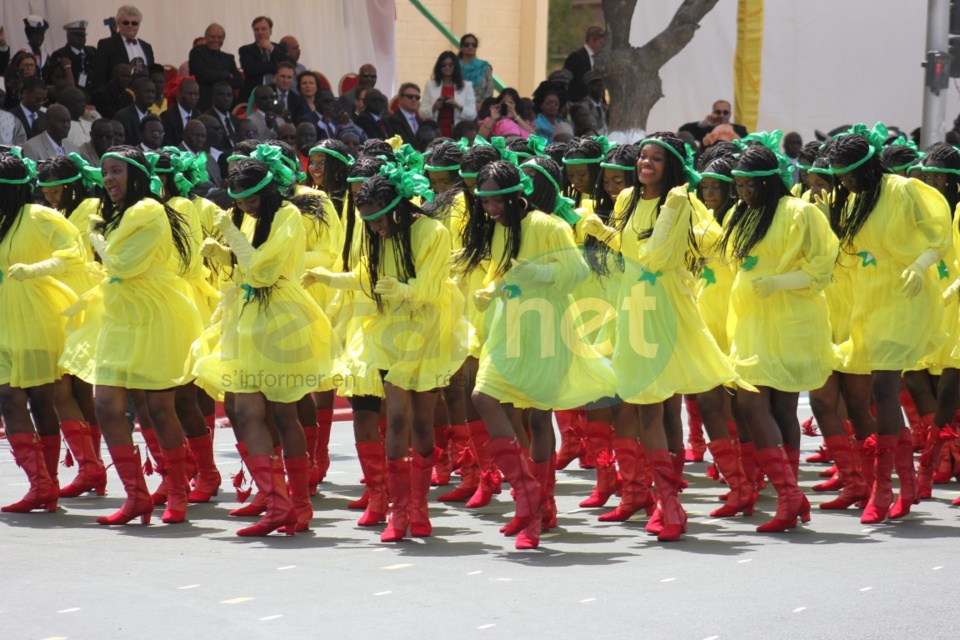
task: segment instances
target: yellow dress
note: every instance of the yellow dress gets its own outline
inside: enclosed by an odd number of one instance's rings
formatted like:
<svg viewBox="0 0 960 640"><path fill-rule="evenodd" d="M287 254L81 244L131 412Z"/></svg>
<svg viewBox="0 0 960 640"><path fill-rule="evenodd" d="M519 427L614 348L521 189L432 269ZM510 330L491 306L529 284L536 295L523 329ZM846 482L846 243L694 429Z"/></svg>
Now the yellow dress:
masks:
<svg viewBox="0 0 960 640"><path fill-rule="evenodd" d="M447 386L467 355L468 326L464 317L457 312L463 308L462 295L450 277L451 237L442 222L421 215L410 226L410 240L416 276L404 282L414 290L412 299L404 301L383 300L383 309L348 324L345 352L338 370L351 378L346 395L383 395L380 371L386 372L384 380L402 389L423 392ZM368 255L363 251L352 272L355 298L373 300L368 272ZM402 280L400 266L396 264L394 238L387 238L382 241L378 274ZM357 231L363 232L359 219Z"/></svg>
<svg viewBox="0 0 960 640"><path fill-rule="evenodd" d="M300 284L305 254L305 233L299 209L285 202L277 211L267 239L256 250L248 269L238 265L231 271L237 285L225 291L221 302L222 316L194 345L194 372L203 388L213 388L225 393L247 394L261 393L271 402L294 403L312 391L333 388L331 369L340 349L326 315ZM240 231L252 241L257 220L245 215ZM267 289L265 302L261 303L253 293L253 289ZM210 333L220 331L215 340Z"/></svg>
<svg viewBox="0 0 960 640"><path fill-rule="evenodd" d="M633 211L625 211L632 198L632 187L619 194L612 220L618 220L624 215L630 216L621 234L621 252L625 263L621 286L617 330L618 337L613 356L613 367L617 374L619 397L630 404L657 404L677 394L701 393L736 380L737 376L732 365L704 324L697 309L693 292L696 283L685 265L691 223L692 207L688 200L681 206L674 224L662 246L650 249L649 238L640 239L640 233L652 229L657 219L659 199L639 200Z"/></svg>
<svg viewBox="0 0 960 640"><path fill-rule="evenodd" d="M901 371L915 366L921 358L938 348L946 340L941 329L943 306L935 264L926 272L923 289L919 295L910 300L903 292L900 278L903 270L927 249L934 248L944 254L951 243L949 207L941 194L922 182L894 175L883 175L878 202L854 239L859 259L856 271L849 340L839 347L843 360L841 370L850 373L867 374L879 370Z"/></svg>
<svg viewBox="0 0 960 640"><path fill-rule="evenodd" d="M66 220L77 229L78 240L84 251L85 269L69 271L56 277L74 291L78 296L82 296L100 283L105 275L103 267L94 261L95 254L91 246L86 232L90 215L98 213L101 201L97 198L87 198L80 203Z"/></svg>
<svg viewBox="0 0 960 640"><path fill-rule="evenodd" d="M302 215L302 221L306 235L305 270L321 266L335 272L342 271L342 250L344 242L344 229L331 200L322 191L310 190L323 198L324 223L312 216ZM328 315L333 312L331 305L335 291L323 286L312 286L307 291Z"/></svg>
<svg viewBox="0 0 960 640"><path fill-rule="evenodd" d="M597 347L600 353L608 358L612 355L616 338L616 325L617 303L622 276L619 254L609 250L605 252L596 251L597 258L605 257L607 274L602 276L591 270L588 278L577 286L572 294L583 312L591 311L595 318L590 322L595 328L588 332L588 340ZM587 237L583 229L586 219L594 213L594 200L585 197L576 211L580 218L573 227L574 241L584 254L585 261L588 258L585 245Z"/></svg>
<svg viewBox="0 0 960 640"><path fill-rule="evenodd" d="M538 286L516 283L512 269L502 276L501 294L493 299L485 314L484 321L486 339L483 345L475 389L516 408L554 409L572 409L614 394L616 383L614 372L609 363L587 339L581 317L581 312L572 295L577 285L588 278L589 270L575 242L570 224L554 216L532 210L521 221L519 259L552 267L553 283ZM497 224L492 238L490 263L483 287L494 281L498 267L508 251L505 226Z"/></svg>
<svg viewBox="0 0 960 640"><path fill-rule="evenodd" d="M204 237L203 225L200 214L192 201L175 195L167 201L168 205L182 215L187 224L189 241L191 250L190 260L184 271L177 254L172 255L171 270L179 272L187 284L189 295L199 313L204 324L208 322L219 303L220 295L219 291L210 285L210 273L204 264L203 258L200 253Z"/></svg>
<svg viewBox="0 0 960 640"><path fill-rule="evenodd" d="M794 197L783 197L780 201L771 224L764 237L737 268L731 294L731 321L727 328L731 339L731 356L737 363L737 371L745 382L786 392L797 392L820 389L836 366L826 303L822 291L830 282L840 245L823 213L816 207ZM753 291L754 278L787 274L801 270L811 278L811 284L807 288L776 291L767 298L759 298ZM730 246L737 239L735 231Z"/></svg>
<svg viewBox="0 0 960 640"><path fill-rule="evenodd" d="M917 368L929 370L932 375L941 375L945 368L960 369L960 311L960 296L954 295L944 301L944 309L940 331L946 335L946 339L938 349L922 358ZM950 247L943 253L942 258L935 266L941 294L960 276L960 264L958 264L957 248L960 243L960 218L957 214L960 210L959 204L953 218L952 227L952 241Z"/></svg>
<svg viewBox="0 0 960 640"><path fill-rule="evenodd" d="M0 385L8 384L12 387L25 389L54 382L62 376L58 361L64 345L66 319L59 314L77 300L73 291L54 276L43 276L20 281L9 277L8 268L15 263L31 264L54 258L65 260L65 272L81 272L84 268L84 255L76 229L59 213L47 207L27 204L21 209L15 222L0 242Z"/></svg>
<svg viewBox="0 0 960 640"><path fill-rule="evenodd" d="M703 263L697 283L697 307L705 325L715 340L721 351L726 354L730 354L730 341L727 330L731 291L735 275L734 267L720 252L723 230L712 212L691 193L691 198L694 206L693 230L703 257Z"/></svg>
<svg viewBox="0 0 960 640"><path fill-rule="evenodd" d="M155 200L144 199L127 209L116 227L107 233L104 260L109 278L103 286L103 317L95 348L95 381L97 385L147 390L166 390L192 381L185 367L191 343L203 331L200 316L186 292L186 287L178 273L171 268L170 256L176 254L169 222L163 206Z"/></svg>

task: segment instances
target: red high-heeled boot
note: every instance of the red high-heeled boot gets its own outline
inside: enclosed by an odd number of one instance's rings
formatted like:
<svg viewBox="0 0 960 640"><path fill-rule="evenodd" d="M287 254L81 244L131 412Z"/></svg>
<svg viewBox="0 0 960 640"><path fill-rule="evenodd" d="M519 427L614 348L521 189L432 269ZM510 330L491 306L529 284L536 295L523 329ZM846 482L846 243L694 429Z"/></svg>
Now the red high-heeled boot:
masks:
<svg viewBox="0 0 960 640"><path fill-rule="evenodd" d="M250 504L234 509L229 512L230 516L240 517L251 516L258 516L264 513L267 509L266 496L258 489L254 495L254 498ZM252 472L248 460L249 456L245 443L242 440L235 445L241 457L242 464L246 466L251 475L251 484L256 486L253 480ZM238 483L243 478L237 477L234 481L234 486L237 487L237 501L243 504L251 491L242 492ZM241 473L237 475L242 477L242 468Z"/></svg>
<svg viewBox="0 0 960 640"><path fill-rule="evenodd" d="M879 524L886 518L889 508L893 501L892 478L897 446L897 436L891 435L878 435L876 439L877 444L876 448L875 479L870 498L861 517L861 524Z"/></svg>
<svg viewBox="0 0 960 640"><path fill-rule="evenodd" d="M834 435L826 438L827 444L837 465L842 487L840 495L832 501L821 503L819 507L822 510L844 510L870 497L870 489L865 480L861 471L862 462L858 458L857 454L852 446L852 442L849 436Z"/></svg>
<svg viewBox="0 0 960 640"><path fill-rule="evenodd" d="M387 526L381 535L381 542L397 542L403 540L409 527L409 512L411 493L411 469L410 460L406 458L402 458L395 460L387 460L386 469L387 480L391 501Z"/></svg>
<svg viewBox="0 0 960 640"><path fill-rule="evenodd" d="M309 466L308 489L310 496L316 495L318 486L320 482L320 470L316 460L315 455L319 433L318 425L314 424L303 424L302 427L304 433L306 445L306 452Z"/></svg>
<svg viewBox="0 0 960 640"><path fill-rule="evenodd" d="M77 420L65 420L60 426L62 434L78 465L78 474L70 484L61 488L59 493L60 497L72 498L77 497L91 491L96 491L98 495L104 495L106 482L106 470L94 451L93 443L89 427L85 422Z"/></svg>
<svg viewBox="0 0 960 640"><path fill-rule="evenodd" d="M641 509L648 509L649 514L655 503L647 476L647 461L640 444L636 439L628 438L616 438L613 443L622 482L622 496L619 504L614 511L599 516L598 520L604 522L624 522Z"/></svg>
<svg viewBox="0 0 960 640"><path fill-rule="evenodd" d="M587 450L582 436L577 429L578 419L576 410L560 410L554 412L561 438L561 445L558 453L557 468L563 470L574 460L586 454Z"/></svg>
<svg viewBox="0 0 960 640"><path fill-rule="evenodd" d="M511 485L516 507L515 519L519 521L521 527L516 539L515 549L529 549L538 547L541 522L541 489L526 461L523 452L515 438L502 437L489 440L486 445L487 450Z"/></svg>
<svg viewBox="0 0 960 640"><path fill-rule="evenodd" d="M913 458L913 440L911 431L905 428L900 430L897 441L897 446L894 458L895 468L899 479L900 489L899 495L887 514L889 519L899 519L909 514L912 505L919 503L920 499Z"/></svg>
<svg viewBox="0 0 960 640"><path fill-rule="evenodd" d="M544 497L541 521L541 532L549 531L557 526L557 519L558 511L555 499L556 473L556 454L554 451L547 462L536 464L535 473L535 477L540 484L544 493Z"/></svg>
<svg viewBox="0 0 960 640"><path fill-rule="evenodd" d="M799 449L785 444L782 448L785 453L795 480L799 483L799 470L801 453Z"/></svg>
<svg viewBox="0 0 960 640"><path fill-rule="evenodd" d="M730 487L725 505L711 512L710 517L732 517L741 512L746 516L752 515L754 508L755 496L742 468L737 450L732 441L724 439L711 441L707 445L715 463Z"/></svg>
<svg viewBox="0 0 960 640"><path fill-rule="evenodd" d="M445 448L436 445L430 456L424 457L411 449L410 472L410 483L409 522L411 537L427 537L431 535L432 529L428 511L428 496L431 483L431 477Z"/></svg>
<svg viewBox="0 0 960 640"><path fill-rule="evenodd" d="M98 423L89 423L90 435L94 452L98 461L103 465L103 460L101 450L102 433Z"/></svg>
<svg viewBox="0 0 960 640"><path fill-rule="evenodd" d="M480 478L480 471L477 461L477 456L471 435L474 422L465 425L454 425L451 429L450 441L458 444L459 453L454 466L459 466L461 474L460 484L452 490L438 497L439 502L466 502L475 494L479 486ZM475 421L485 431L482 421Z"/></svg>
<svg viewBox="0 0 960 640"><path fill-rule="evenodd" d="M331 462L329 451L329 444L331 435L333 418L334 413L333 409L317 409L317 418L318 434L314 456L319 472L319 483L323 482L330 466Z"/></svg>
<svg viewBox="0 0 960 640"><path fill-rule="evenodd" d="M161 476L161 482L152 495L155 506L162 506L166 503L167 490L165 478L165 471L163 453L158 437L154 429L142 429L141 434L146 444L148 456L145 460L144 467L144 475L149 476L156 472ZM151 465L150 457L153 461Z"/></svg>
<svg viewBox="0 0 960 640"><path fill-rule="evenodd" d="M451 425L447 433L447 447L448 455L451 461L451 469L452 473L460 473L460 467L459 461L464 449L470 447L469 427L464 423Z"/></svg>
<svg viewBox="0 0 960 640"><path fill-rule="evenodd" d="M366 479L365 488L367 500L364 512L357 522L357 526L376 526L386 520L388 507L387 490L386 458L384 445L377 441L356 442L356 447L364 475Z"/></svg>
<svg viewBox="0 0 960 640"><path fill-rule="evenodd" d="M941 428L936 425L930 425L922 453L920 457L917 478L919 494L921 499L930 498L932 493L934 466L941 458L944 449L944 445L958 437L949 424Z"/></svg>
<svg viewBox="0 0 960 640"><path fill-rule="evenodd" d="M61 436L58 432L58 435L46 436L39 435L39 440L43 457L48 474L57 493L59 496L59 488L58 471L60 459L61 443Z"/></svg>
<svg viewBox="0 0 960 640"><path fill-rule="evenodd" d="M445 486L449 484L452 471L452 463L448 449L448 444L450 433L453 428L449 425L434 426L435 436L435 446L440 449L440 453L434 466L431 477L431 484L435 486Z"/></svg>
<svg viewBox="0 0 960 640"><path fill-rule="evenodd" d="M477 488L473 495L466 503L466 508L480 508L488 505L491 501L493 495L500 492L501 477L499 472L494 466L494 462L485 446L490 440L489 434L481 421L470 422L471 437L477 457L479 472L479 480Z"/></svg>
<svg viewBox="0 0 960 640"><path fill-rule="evenodd" d="M926 425L922 424L922 421L925 416L921 417L912 397L909 391L905 389L900 392L900 404L906 416L909 428L912 434L917 433L918 439L916 443L922 449L922 439L925 434L926 429ZM927 424L932 423L932 414L930 414L930 420Z"/></svg>
<svg viewBox="0 0 960 640"><path fill-rule="evenodd" d="M49 512L55 512L57 508L58 496L58 491L56 486L53 482L47 469L40 440L35 432L26 433L8 433L7 437L10 443L15 460L18 466L22 468L28 477L30 487L26 495L17 502L0 508L1 512L20 513L26 513L38 509L43 509Z"/></svg>
<svg viewBox="0 0 960 640"><path fill-rule="evenodd" d="M684 451L684 458L685 462L702 462L707 448L707 444L704 438L703 431L703 421L697 405L695 396L687 395L682 398L688 415L687 427L689 432L688 439L688 446Z"/></svg>
<svg viewBox="0 0 960 640"><path fill-rule="evenodd" d="M211 497L218 495L220 486L222 480L221 475L216 465L213 448L213 440L209 432L201 436L188 439L189 447L193 454L198 466L198 471L195 484L188 496L189 503L205 503L210 501Z"/></svg>
<svg viewBox="0 0 960 640"><path fill-rule="evenodd" d="M267 509L261 519L255 524L237 531L236 535L244 537L259 537L266 536L282 527L285 535L291 536L295 534L297 522L297 513L288 494L282 462L277 456L252 455L247 458L248 467L258 488L266 497Z"/></svg>
<svg viewBox="0 0 960 640"><path fill-rule="evenodd" d="M126 500L119 510L110 516L101 517L96 519L97 523L103 525L123 525L140 516L141 524L149 524L154 507L153 501L146 484L142 469L139 449L132 445L121 445L108 448L113 464L123 484L126 494Z"/></svg>
<svg viewBox="0 0 960 640"><path fill-rule="evenodd" d="M289 458L285 458L284 462L288 479L288 486L290 498L297 516L297 521L295 527L296 532L301 532L309 530L311 520L313 516L313 507L310 499L309 486L311 470L311 463L308 455ZM282 533L286 533L286 525L277 530Z"/></svg>
<svg viewBox="0 0 960 640"><path fill-rule="evenodd" d="M164 451L165 467L165 478L167 489L166 507L161 519L165 523L180 523L185 521L185 513L188 502L189 486L187 454L187 447L181 446Z"/></svg>
<svg viewBox="0 0 960 640"><path fill-rule="evenodd" d="M679 484L674 462L676 457L666 450L646 450L654 480L654 484L657 488L660 500L659 509L661 516L661 527L657 535L659 541L677 541L686 529L687 517L680 503L678 495Z"/></svg>
<svg viewBox="0 0 960 640"><path fill-rule="evenodd" d="M612 495L616 493L619 488L619 484L612 449L614 437L614 431L612 425L604 422L587 422L584 429L585 443L588 452L596 461L597 482L590 496L578 504L583 508L590 508L603 507Z"/></svg>
<svg viewBox="0 0 960 640"><path fill-rule="evenodd" d="M757 532L782 532L788 529L796 527L798 517L804 522L808 522L810 518L810 507L808 501L799 488L792 469L792 462L780 447L770 447L756 451L756 456L759 463L776 490L778 498L775 519L757 527Z"/></svg>

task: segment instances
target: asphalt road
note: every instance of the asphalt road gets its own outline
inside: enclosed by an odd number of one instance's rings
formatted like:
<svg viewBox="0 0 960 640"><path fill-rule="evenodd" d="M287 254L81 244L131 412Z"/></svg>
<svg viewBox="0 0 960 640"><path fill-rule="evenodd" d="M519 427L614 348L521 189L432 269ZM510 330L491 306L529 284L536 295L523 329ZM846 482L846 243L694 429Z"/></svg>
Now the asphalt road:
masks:
<svg viewBox="0 0 960 640"><path fill-rule="evenodd" d="M692 486L681 496L690 517L688 534L678 543L662 544L645 534L640 516L625 524L595 522L599 510L580 510L576 504L591 491L593 472L571 468L558 474L559 528L543 536L540 550L520 552L497 531L513 511L507 491L480 511L432 502L433 538L381 545L378 529L356 528L357 513L345 506L362 492L349 424L337 423L332 434L332 469L314 502L316 513L311 533L246 540L233 535L242 524L226 515L235 505L228 477L240 468L230 429L218 430L215 449L225 483L217 502L189 507L187 525L160 525L158 512L151 526L100 527L93 518L113 512L123 502L122 486L111 469L107 497L63 500L57 514L0 514L0 637L4 640L150 638L425 638L573 638L794 639L958 638L954 614L959 584L960 509L949 505L960 492L958 483L935 487L934 496L901 522L865 528L856 511L825 513L815 510L811 523L786 534L755 534L754 527L772 517L776 502L772 487L764 491L754 517L718 520L707 516L725 487L704 477L705 463L685 467ZM3 439L0 443L0 502L14 502L26 491L26 482ZM803 465L800 483L809 490L823 466ZM804 438L805 453L815 449L819 441ZM807 492L813 503L832 498ZM60 469L67 483L75 470Z"/></svg>

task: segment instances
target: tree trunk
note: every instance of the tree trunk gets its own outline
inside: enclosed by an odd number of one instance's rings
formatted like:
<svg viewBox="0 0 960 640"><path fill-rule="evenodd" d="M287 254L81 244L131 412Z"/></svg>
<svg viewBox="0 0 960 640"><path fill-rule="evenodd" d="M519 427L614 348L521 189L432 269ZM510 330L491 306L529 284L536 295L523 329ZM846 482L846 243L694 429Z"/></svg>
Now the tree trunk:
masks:
<svg viewBox="0 0 960 640"><path fill-rule="evenodd" d="M604 46L595 58L595 67L604 77L604 84L610 95L609 137L620 142L636 142L645 131L651 109L662 96L662 83L659 73L660 68L686 46L692 39L702 19L716 4L719 0L684 0L665 29L640 48L632 46L629 40L632 17L638 0L603 0L602 4L608 33Z"/></svg>

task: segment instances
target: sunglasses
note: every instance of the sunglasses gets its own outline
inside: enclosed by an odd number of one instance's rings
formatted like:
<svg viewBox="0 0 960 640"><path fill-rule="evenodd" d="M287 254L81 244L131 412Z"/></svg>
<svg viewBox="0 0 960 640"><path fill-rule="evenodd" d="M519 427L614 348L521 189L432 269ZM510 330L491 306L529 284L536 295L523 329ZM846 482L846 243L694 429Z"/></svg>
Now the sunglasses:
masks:
<svg viewBox="0 0 960 640"><path fill-rule="evenodd" d="M377 74L375 73L363 73L359 75L361 76L359 77L370 78L377 78Z"/></svg>
<svg viewBox="0 0 960 640"><path fill-rule="evenodd" d="M470 47L475 48L479 45L478 44L477 42L465 42L460 46L465 47Z"/></svg>
<svg viewBox="0 0 960 640"><path fill-rule="evenodd" d="M730 110L723 110L715 109L714 112L715 115L730 115Z"/></svg>
<svg viewBox="0 0 960 640"><path fill-rule="evenodd" d="M421 96L420 95L408 94L403 94L401 97L414 100L420 100Z"/></svg>
<svg viewBox="0 0 960 640"><path fill-rule="evenodd" d="M137 21L133 21L125 20L120 22L124 26L138 26L139 22Z"/></svg>
<svg viewBox="0 0 960 640"><path fill-rule="evenodd" d="M455 66L454 63L447 61L449 62L445 62L440 65L441 68L451 68Z"/></svg>

